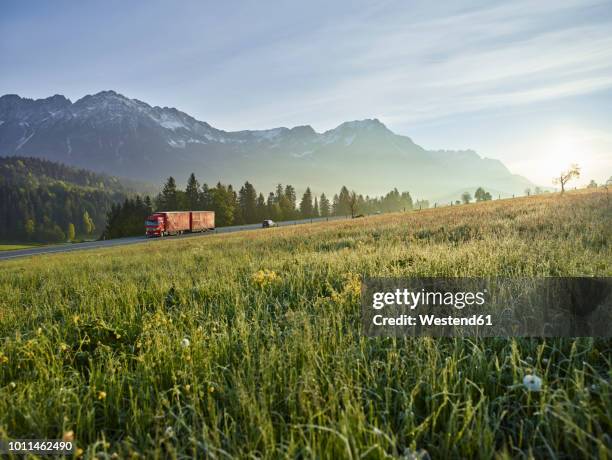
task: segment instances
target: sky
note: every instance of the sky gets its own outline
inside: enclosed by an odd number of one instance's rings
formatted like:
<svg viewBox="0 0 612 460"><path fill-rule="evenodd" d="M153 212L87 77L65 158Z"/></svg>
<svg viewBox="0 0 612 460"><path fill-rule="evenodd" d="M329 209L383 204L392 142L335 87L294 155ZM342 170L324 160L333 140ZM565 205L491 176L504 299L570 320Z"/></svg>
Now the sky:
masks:
<svg viewBox="0 0 612 460"><path fill-rule="evenodd" d="M309 125L322 132L351 119L378 118L397 134L408 136L427 149L473 149L483 156L500 159L513 172L525 176L540 185L551 186L551 177L574 162L583 168L579 185L593 179L600 183L612 175L612 1L562 0L480 2L382 1L243 1L229 2L195 1L3 2L0 17L0 94L13 93L36 99L62 93L73 101L108 88L153 105L175 107L220 129L233 130Z"/></svg>

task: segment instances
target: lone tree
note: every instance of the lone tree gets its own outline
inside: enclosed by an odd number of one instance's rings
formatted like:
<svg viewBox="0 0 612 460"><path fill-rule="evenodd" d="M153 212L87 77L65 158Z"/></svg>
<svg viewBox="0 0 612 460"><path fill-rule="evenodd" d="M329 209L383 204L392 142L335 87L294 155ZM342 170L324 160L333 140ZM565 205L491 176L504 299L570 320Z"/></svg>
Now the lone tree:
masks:
<svg viewBox="0 0 612 460"><path fill-rule="evenodd" d="M559 176L553 179L553 184L561 184L561 193L564 193L565 189L565 185L571 180L575 178L580 178L580 167L576 164L572 164L568 170L561 172Z"/></svg>
<svg viewBox="0 0 612 460"><path fill-rule="evenodd" d="M472 198L472 197L470 193L466 191L461 196L462 202L465 204L469 204Z"/></svg>

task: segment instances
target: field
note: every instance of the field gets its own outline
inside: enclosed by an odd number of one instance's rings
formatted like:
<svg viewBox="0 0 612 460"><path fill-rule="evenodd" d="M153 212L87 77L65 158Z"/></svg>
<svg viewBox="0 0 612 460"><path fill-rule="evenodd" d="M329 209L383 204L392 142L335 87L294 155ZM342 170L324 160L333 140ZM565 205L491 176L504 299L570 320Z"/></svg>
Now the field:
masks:
<svg viewBox="0 0 612 460"><path fill-rule="evenodd" d="M36 247L41 246L38 244L0 244L0 251L9 251L21 249L27 249L32 247Z"/></svg>
<svg viewBox="0 0 612 460"><path fill-rule="evenodd" d="M511 276L612 275L612 208L605 191L597 190L514 199L295 227L264 230L9 261L0 266L0 438L74 438L85 457L110 458L406 458L612 458L612 339L372 339L361 336L359 294L361 276ZM544 380L540 392L529 392L520 384L526 373L535 373Z"/></svg>

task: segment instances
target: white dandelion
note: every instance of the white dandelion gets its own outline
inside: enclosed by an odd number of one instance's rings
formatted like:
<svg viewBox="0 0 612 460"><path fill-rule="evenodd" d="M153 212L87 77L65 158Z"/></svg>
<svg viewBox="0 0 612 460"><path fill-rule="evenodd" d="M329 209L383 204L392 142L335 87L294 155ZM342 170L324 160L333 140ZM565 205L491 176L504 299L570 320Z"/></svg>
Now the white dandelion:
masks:
<svg viewBox="0 0 612 460"><path fill-rule="evenodd" d="M525 388L529 391L536 391L534 392L540 391L540 390L542 386L542 379L536 375L528 374L524 376L523 380L523 384Z"/></svg>
<svg viewBox="0 0 612 460"><path fill-rule="evenodd" d="M181 342L181 346L184 348L186 348L190 346L190 340L187 338L183 338Z"/></svg>

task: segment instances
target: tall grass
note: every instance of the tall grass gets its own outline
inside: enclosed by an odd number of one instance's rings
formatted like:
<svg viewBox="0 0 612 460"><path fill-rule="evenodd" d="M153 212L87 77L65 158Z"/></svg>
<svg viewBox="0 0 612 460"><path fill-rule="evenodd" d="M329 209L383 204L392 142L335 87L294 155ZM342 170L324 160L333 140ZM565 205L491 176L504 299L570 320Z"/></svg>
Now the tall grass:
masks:
<svg viewBox="0 0 612 460"><path fill-rule="evenodd" d="M359 279L363 276L513 276L612 275L612 213L604 193L597 191L526 198L301 226L179 240L10 261L0 265L0 438L59 438L72 430L84 457L123 458L387 458L474 458L509 457L610 458L612 446L611 339L495 339L366 338L360 335ZM520 384L526 373L535 373L544 379L541 392L528 392Z"/></svg>

